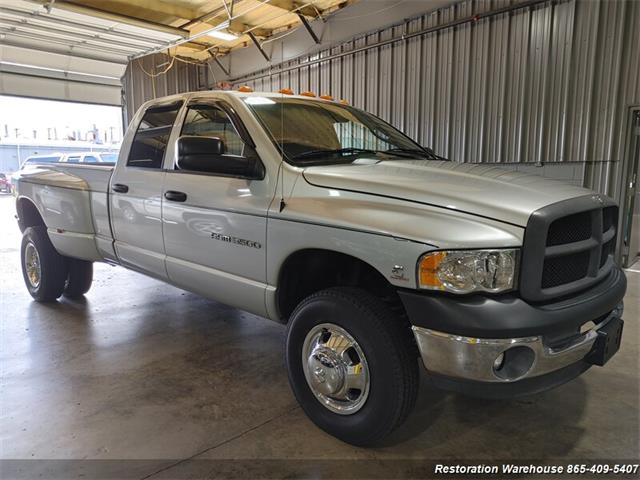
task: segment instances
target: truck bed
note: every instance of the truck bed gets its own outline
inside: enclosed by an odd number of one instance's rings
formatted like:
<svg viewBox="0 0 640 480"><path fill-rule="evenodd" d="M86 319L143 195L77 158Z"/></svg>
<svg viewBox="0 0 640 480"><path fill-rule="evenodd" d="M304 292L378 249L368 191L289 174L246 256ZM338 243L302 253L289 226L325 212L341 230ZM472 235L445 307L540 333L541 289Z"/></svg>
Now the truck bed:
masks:
<svg viewBox="0 0 640 480"><path fill-rule="evenodd" d="M83 187L96 192L107 192L110 177L115 165L77 164L56 163L58 164L45 164L19 171L18 179L22 179L26 182L46 184L52 186L60 186L68 188L79 188L82 182L86 183Z"/></svg>
<svg viewBox="0 0 640 480"><path fill-rule="evenodd" d="M52 164L38 166L20 171L18 177L17 193L18 201L32 201L47 225L50 238L57 250L64 255L95 261L107 259L114 259L113 242L108 213L108 187L114 165Z"/></svg>

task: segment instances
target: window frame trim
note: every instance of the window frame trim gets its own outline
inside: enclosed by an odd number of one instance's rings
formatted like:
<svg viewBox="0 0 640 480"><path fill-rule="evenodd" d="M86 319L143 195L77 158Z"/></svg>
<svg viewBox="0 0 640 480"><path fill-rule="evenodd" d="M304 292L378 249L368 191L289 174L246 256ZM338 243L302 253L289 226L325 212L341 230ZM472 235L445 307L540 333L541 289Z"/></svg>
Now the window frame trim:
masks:
<svg viewBox="0 0 640 480"><path fill-rule="evenodd" d="M173 100L168 102L154 103L148 107L141 113L131 140L127 157L123 167L138 170L163 172L168 150L176 128L178 120L181 116L185 108L187 102L183 99ZM170 128L167 141L159 167L145 167L137 165L130 165L131 154L141 125L147 113L152 112L172 111L175 107L176 111L176 115ZM161 127L151 127L152 129Z"/></svg>
<svg viewBox="0 0 640 480"><path fill-rule="evenodd" d="M257 151L256 145L238 114L231 104L222 99L216 98L196 97L184 102L181 113L173 126L178 129L174 137L173 158L169 166L165 157L163 172L167 173L197 175L204 175L204 176L247 180L251 181L258 180L264 180L266 176L266 168L262 159ZM178 156L177 142L181 136L187 117L189 109L197 106L214 107L218 108L227 114L238 134L240 138L246 146L250 147L254 152L260 168L260 176L256 178L218 173L176 169Z"/></svg>

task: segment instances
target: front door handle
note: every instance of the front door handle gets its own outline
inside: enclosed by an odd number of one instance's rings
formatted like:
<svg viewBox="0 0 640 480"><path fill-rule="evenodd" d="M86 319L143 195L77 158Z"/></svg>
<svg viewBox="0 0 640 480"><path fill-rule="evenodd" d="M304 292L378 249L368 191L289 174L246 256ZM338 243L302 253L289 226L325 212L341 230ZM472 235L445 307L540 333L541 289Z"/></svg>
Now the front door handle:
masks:
<svg viewBox="0 0 640 480"><path fill-rule="evenodd" d="M182 202L186 201L187 197L186 193L177 191L173 191L169 190L164 193L164 196L167 200L177 202Z"/></svg>
<svg viewBox="0 0 640 480"><path fill-rule="evenodd" d="M127 193L129 189L130 188L126 185L118 183L112 185L112 189L114 192L121 193Z"/></svg>

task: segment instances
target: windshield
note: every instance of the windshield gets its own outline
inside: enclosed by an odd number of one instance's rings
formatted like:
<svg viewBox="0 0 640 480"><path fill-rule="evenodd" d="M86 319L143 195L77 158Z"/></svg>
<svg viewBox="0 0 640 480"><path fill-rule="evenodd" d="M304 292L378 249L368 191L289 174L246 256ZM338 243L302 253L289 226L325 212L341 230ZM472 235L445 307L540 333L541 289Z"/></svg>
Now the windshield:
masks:
<svg viewBox="0 0 640 480"><path fill-rule="evenodd" d="M382 160L409 158L431 160L443 160L428 149L422 147L393 127L375 116L350 106L331 102L305 100L292 98L262 97L251 96L244 99L283 152L286 160L295 165L300 166L341 163L352 163L357 157L365 156Z"/></svg>

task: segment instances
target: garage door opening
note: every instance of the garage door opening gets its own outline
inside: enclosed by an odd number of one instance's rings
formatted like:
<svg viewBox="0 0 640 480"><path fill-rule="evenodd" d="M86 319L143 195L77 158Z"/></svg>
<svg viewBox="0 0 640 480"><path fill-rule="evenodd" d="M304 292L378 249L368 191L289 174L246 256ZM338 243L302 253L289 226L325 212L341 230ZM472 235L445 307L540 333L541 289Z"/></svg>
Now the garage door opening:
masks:
<svg viewBox="0 0 640 480"><path fill-rule="evenodd" d="M0 96L0 172L9 177L27 163L41 162L46 163L58 162L79 163L113 163L117 157L123 134L122 107L46 100L9 96Z"/></svg>

